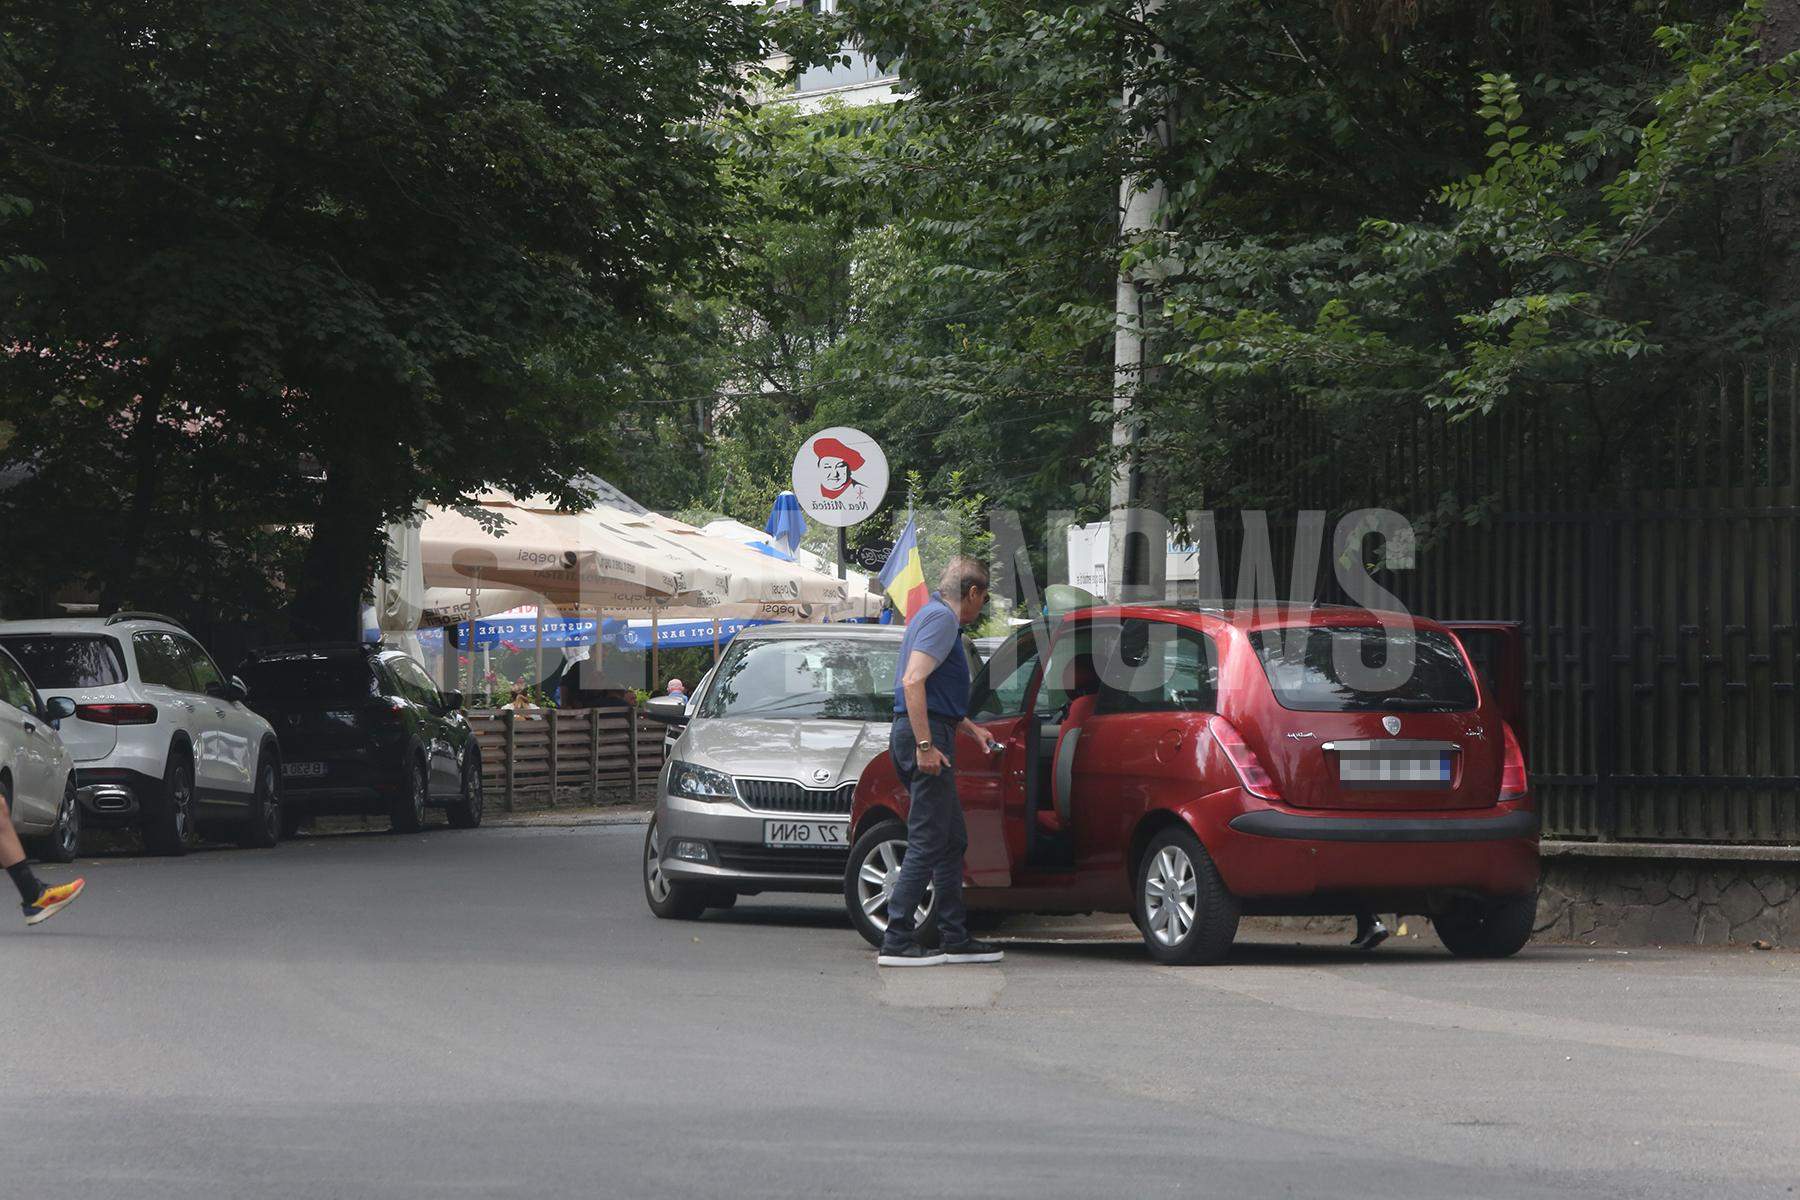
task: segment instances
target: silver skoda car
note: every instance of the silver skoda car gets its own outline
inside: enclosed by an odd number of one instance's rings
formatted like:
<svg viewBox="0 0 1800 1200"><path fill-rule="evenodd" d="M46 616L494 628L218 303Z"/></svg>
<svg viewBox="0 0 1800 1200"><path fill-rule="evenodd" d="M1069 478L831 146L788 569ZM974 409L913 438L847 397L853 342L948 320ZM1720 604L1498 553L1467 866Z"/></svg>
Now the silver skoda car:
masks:
<svg viewBox="0 0 1800 1200"><path fill-rule="evenodd" d="M674 699L650 700L643 714L674 726L643 855L644 890L649 907L658 917L688 919L765 891L840 892L849 849L848 818L855 785L866 763L887 749L893 711L892 692L903 629L886 625L764 625L745 630L733 640L713 672L685 705Z"/></svg>

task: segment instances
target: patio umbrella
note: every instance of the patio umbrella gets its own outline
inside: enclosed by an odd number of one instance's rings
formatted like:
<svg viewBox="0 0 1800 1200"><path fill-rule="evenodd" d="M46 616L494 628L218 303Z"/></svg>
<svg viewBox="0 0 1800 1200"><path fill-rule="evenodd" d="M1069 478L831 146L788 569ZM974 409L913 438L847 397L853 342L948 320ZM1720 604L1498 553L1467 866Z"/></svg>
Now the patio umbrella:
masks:
<svg viewBox="0 0 1800 1200"><path fill-rule="evenodd" d="M419 557L426 589L453 589L464 592L498 589L513 591L512 604L520 592L557 605L579 605L598 610L674 599L684 591L682 577L652 548L616 536L607 526L584 521L583 515L556 511L547 501L522 500L500 493L489 493L465 508L428 507L420 527ZM702 586L717 580L702 578L695 581Z"/></svg>
<svg viewBox="0 0 1800 1200"><path fill-rule="evenodd" d="M765 526L765 532L769 535L771 543L793 554L798 548L806 530L806 519L795 494L791 491L783 491L776 498Z"/></svg>

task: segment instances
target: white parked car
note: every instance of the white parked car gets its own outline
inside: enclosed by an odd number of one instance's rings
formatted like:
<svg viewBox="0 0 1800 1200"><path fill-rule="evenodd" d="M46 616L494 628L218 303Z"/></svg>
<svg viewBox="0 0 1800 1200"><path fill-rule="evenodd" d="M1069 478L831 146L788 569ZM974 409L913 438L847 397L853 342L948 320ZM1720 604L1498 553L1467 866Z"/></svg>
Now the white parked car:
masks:
<svg viewBox="0 0 1800 1200"><path fill-rule="evenodd" d="M81 824L72 757L59 735L57 726L76 711L73 701L63 696L43 698L24 669L6 652L0 649L0 801L6 805L15 828L39 859L68 863L78 853Z"/></svg>
<svg viewBox="0 0 1800 1200"><path fill-rule="evenodd" d="M225 835L247 846L273 846L281 835L279 749L272 727L243 703L246 692L240 680L226 678L201 645L174 620L154 614L123 612L107 618L67 618L0 622L0 646L17 659L40 688L75 701L73 717L62 720L61 735L73 757L82 821L90 827L136 827L152 853L181 854L198 833Z"/></svg>
<svg viewBox="0 0 1800 1200"><path fill-rule="evenodd" d="M692 918L709 907L730 907L739 896L770 892L841 892L849 847L848 820L854 787L868 761L887 751L892 719L895 669L904 627L851 624L758 626L737 634L716 668L684 705L677 697L648 701L642 714L681 729L669 743L643 860L646 900L659 917Z"/></svg>

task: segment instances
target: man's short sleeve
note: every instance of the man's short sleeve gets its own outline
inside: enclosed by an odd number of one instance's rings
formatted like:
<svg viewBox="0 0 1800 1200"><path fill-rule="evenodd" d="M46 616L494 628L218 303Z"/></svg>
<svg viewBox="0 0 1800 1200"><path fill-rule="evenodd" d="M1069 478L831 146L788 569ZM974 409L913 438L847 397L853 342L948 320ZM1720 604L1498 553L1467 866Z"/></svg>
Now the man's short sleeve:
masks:
<svg viewBox="0 0 1800 1200"><path fill-rule="evenodd" d="M942 605L932 604L919 614L919 627L914 640L912 649L930 656L937 663L943 663L958 643L959 627L951 613Z"/></svg>

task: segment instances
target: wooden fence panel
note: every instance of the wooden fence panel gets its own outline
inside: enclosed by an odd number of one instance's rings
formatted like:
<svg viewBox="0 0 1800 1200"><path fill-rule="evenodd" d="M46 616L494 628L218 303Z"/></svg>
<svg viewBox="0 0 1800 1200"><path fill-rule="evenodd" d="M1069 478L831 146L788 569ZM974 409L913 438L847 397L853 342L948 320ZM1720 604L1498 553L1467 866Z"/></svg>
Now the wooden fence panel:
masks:
<svg viewBox="0 0 1800 1200"><path fill-rule="evenodd" d="M507 808L518 798L535 797L553 805L559 793L591 797L603 792L631 790L654 778L662 759L663 726L638 720L631 710L611 708L590 710L472 711L468 715L481 747L484 780L491 793L498 792Z"/></svg>

